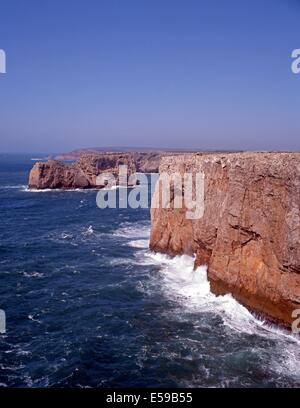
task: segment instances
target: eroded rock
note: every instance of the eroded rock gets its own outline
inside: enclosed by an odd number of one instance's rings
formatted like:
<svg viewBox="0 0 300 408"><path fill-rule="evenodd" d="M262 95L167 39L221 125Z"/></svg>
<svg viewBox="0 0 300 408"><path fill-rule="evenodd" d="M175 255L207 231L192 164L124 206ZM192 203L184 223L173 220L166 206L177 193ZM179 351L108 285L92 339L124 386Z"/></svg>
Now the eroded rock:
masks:
<svg viewBox="0 0 300 408"><path fill-rule="evenodd" d="M205 177L205 201L204 216L197 220L186 219L186 209L166 209L160 208L151 210L151 231L150 246L152 250L167 253L173 255L186 253L196 255L195 266L208 264L208 275L212 291L217 294L232 293L234 297L252 310L263 314L272 320L282 323L290 327L292 320L292 311L300 307L300 153L232 153L228 154L199 155L195 154L162 157L160 172L175 173L194 172L204 171Z"/></svg>

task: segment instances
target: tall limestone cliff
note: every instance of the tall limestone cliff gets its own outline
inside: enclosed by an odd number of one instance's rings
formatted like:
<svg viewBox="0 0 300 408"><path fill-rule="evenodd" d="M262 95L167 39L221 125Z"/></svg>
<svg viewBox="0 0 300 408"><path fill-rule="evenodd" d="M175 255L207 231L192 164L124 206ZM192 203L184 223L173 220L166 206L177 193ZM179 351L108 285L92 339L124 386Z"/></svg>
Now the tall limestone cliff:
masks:
<svg viewBox="0 0 300 408"><path fill-rule="evenodd" d="M213 292L217 294L231 293L234 297L251 310L290 327L293 320L292 311L300 308L300 153L231 153L225 154L198 155L194 154L162 157L160 172L169 174L191 172L204 172L204 214L202 218L193 220L186 218L186 208L152 208L151 213L152 226L151 231L150 246L152 250L173 255L186 253L195 255L195 266L206 264L208 268L208 278ZM156 185L155 196L159 195L159 184Z"/></svg>

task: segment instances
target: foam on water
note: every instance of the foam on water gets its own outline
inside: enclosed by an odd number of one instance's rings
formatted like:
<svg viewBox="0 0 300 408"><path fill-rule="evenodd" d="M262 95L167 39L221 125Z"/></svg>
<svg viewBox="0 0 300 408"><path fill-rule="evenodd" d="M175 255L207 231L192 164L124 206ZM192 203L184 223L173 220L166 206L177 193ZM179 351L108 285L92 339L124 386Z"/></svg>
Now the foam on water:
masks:
<svg viewBox="0 0 300 408"><path fill-rule="evenodd" d="M149 246L149 240L147 239L141 239L139 240L133 240L128 243L129 246L136 248L148 248Z"/></svg>
<svg viewBox="0 0 300 408"><path fill-rule="evenodd" d="M288 332L255 317L229 294L222 296L215 296L210 289L210 284L207 278L207 269L205 265L194 270L194 258L186 255L178 256L172 258L166 255L148 251L150 230L148 222L138 224L131 222L123 222L118 229L113 232L112 236L122 240L124 244L136 249L134 256L110 259L109 263L114 266L121 265L143 265L147 267L153 265L159 268L159 280L151 276L153 287L163 293L164 297L176 303L178 307L174 312L180 320L182 313L189 314L195 314L207 313L220 318L223 324L233 336L243 333L247 335L258 336L267 340L274 341L275 346L272 351L271 370L300 379L300 369L299 365L300 357L299 347L300 343L299 337L293 336ZM86 237L96 235L92 225L88 225L80 234ZM146 283L138 282L138 290L151 295L152 288L148 288ZM73 239L73 234L63 232L61 236L63 240ZM37 277L32 274L26 274L26 277Z"/></svg>
<svg viewBox="0 0 300 408"><path fill-rule="evenodd" d="M13 189L20 189L22 190L27 188L27 186L25 185L3 185L5 186L0 186L0 190Z"/></svg>
<svg viewBox="0 0 300 408"><path fill-rule="evenodd" d="M42 273L37 272L33 272L27 273L28 272L23 272L23 276L27 278L41 278L45 275Z"/></svg>
<svg viewBox="0 0 300 408"><path fill-rule="evenodd" d="M116 230L113 234L114 236L124 238L130 239L135 238L145 238L143 239L149 238L150 234L149 228L149 224L137 226L136 224L132 223L123 223L121 227Z"/></svg>
<svg viewBox="0 0 300 408"><path fill-rule="evenodd" d="M172 258L163 254L155 254L150 252L146 252L146 265L150 259L155 264L160 266L160 270L161 288L165 296L171 300L177 302L179 309L193 313L211 313L218 316L222 319L224 326L226 326L234 333L244 333L250 335L259 336L270 341L274 341L275 347L272 351L272 359L270 362L270 370L282 374L288 375L300 381L300 367L299 363L300 359L300 340L297 336L257 318L253 315L243 306L239 303L229 294L222 296L216 296L210 290L210 284L207 278L207 266L202 266L194 270L194 258L184 255Z"/></svg>
<svg viewBox="0 0 300 408"><path fill-rule="evenodd" d="M78 192L85 193L91 191L97 191L100 190L95 188L83 189L79 188L71 189L62 189L58 188L52 189L48 188L44 189L38 189L30 188L27 186L21 186L21 191L29 193L47 193L51 192L55 193L62 193L62 194L66 192Z"/></svg>
<svg viewBox="0 0 300 408"><path fill-rule="evenodd" d="M148 248L150 223L147 210L124 209L102 214L95 206L95 190L68 190L87 194L70 194L63 190L29 190L24 185L28 177L28 162L21 177L3 178L3 191L11 201L3 200L2 256L0 273L3 303L8 313L8 332L0 338L0 353L1 357L0 386L54 386L58 387L97 386L197 386L281 386L299 386L299 342L288 333L257 319L229 295L217 297L211 293L205 266L193 271L194 258L184 256L172 258L150 252ZM56 199L46 200L38 194L29 195L19 190L36 193L54 193ZM22 205L13 212L8 203ZM12 256L16 243L20 244ZM86 207L74 212L82 205Z"/></svg>
<svg viewBox="0 0 300 408"><path fill-rule="evenodd" d="M125 239L128 245L136 248L136 257L141 265L155 265L159 267L159 278L155 278L150 287L139 282L137 288L140 292L147 293L149 297L157 290L162 291L163 296L178 304L173 313L173 318L185 321L189 316L202 315L212 316L212 322L214 316L218 316L228 330L228 334L233 341L241 336L252 336L249 338L260 338L266 345L267 349L250 348L249 352L260 355L261 363L269 373L279 376L292 378L295 384L300 381L300 352L299 348L300 342L299 338L280 328L256 317L252 314L229 294L222 296L215 296L210 289L210 284L207 278L207 269L205 265L194 270L194 258L184 255L171 258L167 255L151 252L147 250L149 239L149 225L145 225L141 228L128 224L123 226L114 234ZM204 330L200 326L198 330ZM199 384L196 380L194 385Z"/></svg>
<svg viewBox="0 0 300 408"><path fill-rule="evenodd" d="M92 225L90 225L87 229L82 232L82 233L84 236L88 236L94 234L94 230Z"/></svg>
<svg viewBox="0 0 300 408"><path fill-rule="evenodd" d="M61 238L64 239L72 239L73 238L73 234L66 233L62 232L64 233L61 233Z"/></svg>
<svg viewBox="0 0 300 408"><path fill-rule="evenodd" d="M90 188L64 188L66 189L58 188L48 188L42 189L30 188L26 185L21 185L19 186L6 186L6 188L18 188L22 191L32 193L42 193L57 192L61 193L70 192L79 192L83 193L99 191L106 191L115 190L123 188L128 188L125 186L113 186L108 188L104 188L100 189L96 187Z"/></svg>
<svg viewBox="0 0 300 408"><path fill-rule="evenodd" d="M216 296L210 290L210 284L207 277L207 266L201 266L194 270L194 258L186 255L177 256L172 258L164 254L145 251L149 245L149 236L150 234L149 225L142 225L138 227L134 224L128 223L115 232L114 235L129 239L137 237L145 239L129 240L128 245L141 250L138 253L140 264L147 265L154 264L160 266L161 273L162 285L165 295L174 299L174 295L177 300L182 306L191 310L198 311L218 313L222 318L224 324L234 330L244 332L250 334L257 334L261 336L274 336L295 344L300 345L300 341L299 336L294 336L287 331L256 317L248 311L249 310L233 298L231 294L227 294L222 296Z"/></svg>

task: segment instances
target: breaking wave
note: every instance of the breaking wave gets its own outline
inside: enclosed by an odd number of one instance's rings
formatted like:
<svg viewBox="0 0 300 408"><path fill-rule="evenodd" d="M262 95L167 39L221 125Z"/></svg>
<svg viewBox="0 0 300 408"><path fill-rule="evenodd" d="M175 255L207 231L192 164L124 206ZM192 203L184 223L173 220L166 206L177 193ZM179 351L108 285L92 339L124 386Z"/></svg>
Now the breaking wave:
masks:
<svg viewBox="0 0 300 408"><path fill-rule="evenodd" d="M217 296L210 291L210 284L207 275L207 266L201 266L194 270L194 258L186 255L177 256L172 258L165 254L155 253L148 250L150 229L148 224L137 226L131 223L124 224L113 235L123 238L129 246L136 249L135 257L139 264L147 268L154 266L158 269L158 273L151 274L148 282L137 282L137 290L151 298L156 295L162 296L174 305L166 314L171 319L180 322L193 322L193 318L202 320L194 326L202 336L204 329L219 337L225 336L229 343L239 341L244 345L245 350L241 353L246 361L258 355L263 369L271 375L293 379L296 387L300 380L300 341L299 337L262 319L255 316L246 308L233 298L231 294ZM189 386L203 385L203 377L182 385ZM183 336L182 341L189 345L194 341ZM224 353L224 344L219 344L220 351ZM204 351L203 357L207 353L207 358L211 358L208 351ZM248 348L249 338L254 345ZM220 386L227 386L226 379ZM236 380L231 379L229 383L233 384ZM236 358L233 351L233 356L227 359ZM211 374L205 372L209 379Z"/></svg>
<svg viewBox="0 0 300 408"><path fill-rule="evenodd" d="M47 193L51 192L52 193L60 193L62 194L66 192L77 192L81 193L94 192L100 190L96 188L90 188L86 189L78 188L63 189L59 188L49 189L51 188L41 189L30 188L27 186L18 186L21 187L21 191L29 193Z"/></svg>
<svg viewBox="0 0 300 408"><path fill-rule="evenodd" d="M287 331L258 318L252 314L229 294L222 296L216 296L210 290L210 284L207 278L207 266L201 266L194 270L194 258L186 255L178 256L171 258L166 255L147 251L144 255L145 257L145 265L148 265L150 261L160 267L159 278L159 282L155 281L155 285L159 284L164 296L177 305L174 312L176 318L181 319L182 315L205 314L212 317L218 316L221 320L224 327L227 327L231 336L243 334L261 338L273 343L275 347L271 350L270 359L270 370L280 374L287 375L300 382L300 368L299 364L300 358L300 340L298 336L294 335ZM213 318L210 323L214 325Z"/></svg>
<svg viewBox="0 0 300 408"><path fill-rule="evenodd" d="M186 386L293 387L300 386L299 356L299 340L287 332L258 319L229 295L217 296L211 293L206 268L193 269L194 258L186 256L169 257L149 251L150 214L143 209L134 211L130 209L102 212L95 206L95 193L90 190L70 190L89 194L64 194L66 190L27 190L27 166L22 178L5 178L1 188L10 201L2 199L3 223L1 233L0 289L3 306L8 312L9 322L7 334L0 337L0 386L72 387L123 386L163 387ZM20 189L27 192L57 193L47 199L37 194L20 193Z"/></svg>
<svg viewBox="0 0 300 408"><path fill-rule="evenodd" d="M192 310L217 313L223 318L224 324L235 330L263 335L267 332L274 335L286 337L290 340L300 345L299 339L295 336L291 335L286 331L257 318L252 314L229 294L218 296L214 295L210 290L210 284L207 278L207 266L201 266L194 270L194 258L186 255L177 256L173 258L163 254L149 252L145 255L155 263L161 265L161 272L163 287L166 296L175 297L181 305Z"/></svg>
<svg viewBox="0 0 300 408"><path fill-rule="evenodd" d="M149 223L141 224L138 226L135 224L127 222L128 223L123 223L121 227L116 230L113 234L114 236L124 238L130 239L135 238L145 238L143 239L149 238L150 234L150 232Z"/></svg>
<svg viewBox="0 0 300 408"><path fill-rule="evenodd" d="M149 240L147 239L141 239L139 240L134 240L129 242L128 245L135 248L148 248L149 246Z"/></svg>
<svg viewBox="0 0 300 408"><path fill-rule="evenodd" d="M13 189L20 189L22 190L27 188L27 186L25 185L3 185L5 186L0 186L0 190Z"/></svg>

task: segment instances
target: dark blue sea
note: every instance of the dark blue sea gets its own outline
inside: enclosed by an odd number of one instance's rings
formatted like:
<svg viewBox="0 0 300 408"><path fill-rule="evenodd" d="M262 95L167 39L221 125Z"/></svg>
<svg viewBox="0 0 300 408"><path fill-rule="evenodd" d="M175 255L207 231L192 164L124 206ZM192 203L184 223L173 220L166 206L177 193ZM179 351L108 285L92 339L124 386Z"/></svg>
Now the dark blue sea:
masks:
<svg viewBox="0 0 300 408"><path fill-rule="evenodd" d="M217 297L211 294L204 266L193 272L193 259L184 255L171 259L166 256L151 253L148 248L150 218L149 209L99 209L96 205L96 191L60 191L30 192L27 188L28 173L34 162L31 156L1 155L0 160L0 308L6 312L7 333L0 335L0 387L271 387L300 387L300 342L291 335L255 318L229 295Z"/></svg>

